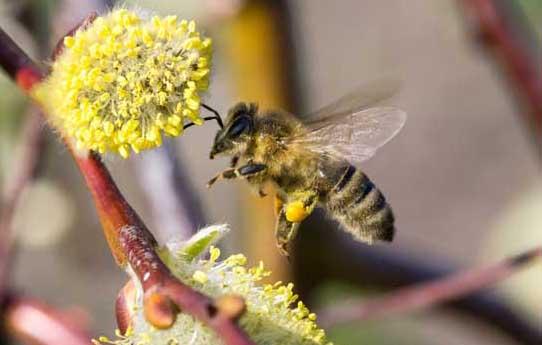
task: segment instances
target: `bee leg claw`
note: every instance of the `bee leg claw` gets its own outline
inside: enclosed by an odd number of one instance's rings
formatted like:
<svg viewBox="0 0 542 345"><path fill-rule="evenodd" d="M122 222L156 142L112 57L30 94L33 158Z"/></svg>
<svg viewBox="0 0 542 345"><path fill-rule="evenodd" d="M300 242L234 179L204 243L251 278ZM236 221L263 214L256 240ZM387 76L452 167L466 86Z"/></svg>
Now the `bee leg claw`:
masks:
<svg viewBox="0 0 542 345"><path fill-rule="evenodd" d="M239 161L240 157L238 156L233 156L230 162L230 168L235 168L237 165Z"/></svg>
<svg viewBox="0 0 542 345"><path fill-rule="evenodd" d="M213 184L219 180L227 179L231 179L235 178L239 175L236 169L230 168L232 169L227 169L218 174L207 182L207 188L210 188Z"/></svg>
<svg viewBox="0 0 542 345"><path fill-rule="evenodd" d="M288 248L288 242L278 240L280 241L277 242L277 246L281 255L285 257L289 260L290 256Z"/></svg>
<svg viewBox="0 0 542 345"><path fill-rule="evenodd" d="M208 188L212 187L213 184L217 181L218 177L215 177L211 179L207 182L206 187Z"/></svg>

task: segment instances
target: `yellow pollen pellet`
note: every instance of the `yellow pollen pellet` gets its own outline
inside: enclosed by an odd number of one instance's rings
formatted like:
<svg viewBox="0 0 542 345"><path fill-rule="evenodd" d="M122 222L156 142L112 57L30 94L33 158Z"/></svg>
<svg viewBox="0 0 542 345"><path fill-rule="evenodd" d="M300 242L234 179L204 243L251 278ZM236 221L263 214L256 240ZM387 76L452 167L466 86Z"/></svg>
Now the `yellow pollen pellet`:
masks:
<svg viewBox="0 0 542 345"><path fill-rule="evenodd" d="M309 215L302 201L295 201L291 202L286 205L285 216L286 214L286 219L291 222L300 222L302 221Z"/></svg>

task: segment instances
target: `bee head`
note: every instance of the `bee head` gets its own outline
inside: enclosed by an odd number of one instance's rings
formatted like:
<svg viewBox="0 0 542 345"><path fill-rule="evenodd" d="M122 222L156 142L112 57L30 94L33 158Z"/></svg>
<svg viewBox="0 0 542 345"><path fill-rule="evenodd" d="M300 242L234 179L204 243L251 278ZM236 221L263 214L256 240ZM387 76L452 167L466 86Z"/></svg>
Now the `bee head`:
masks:
<svg viewBox="0 0 542 345"><path fill-rule="evenodd" d="M254 128L254 117L257 112L257 105L253 103L239 103L230 109L223 128L218 131L215 137L214 143L209 157L212 159L217 155L224 154L234 154L240 151L251 138Z"/></svg>

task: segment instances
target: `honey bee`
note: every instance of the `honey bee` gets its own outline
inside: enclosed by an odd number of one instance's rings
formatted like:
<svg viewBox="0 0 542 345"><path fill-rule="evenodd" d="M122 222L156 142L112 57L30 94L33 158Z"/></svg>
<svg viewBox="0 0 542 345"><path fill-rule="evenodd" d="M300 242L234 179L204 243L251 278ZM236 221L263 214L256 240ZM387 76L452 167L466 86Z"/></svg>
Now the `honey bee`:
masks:
<svg viewBox="0 0 542 345"><path fill-rule="evenodd" d="M392 107L369 107L392 95L386 88L369 86L360 88L309 116L298 118L284 111L259 111L255 103L239 103L229 110L224 126L217 132L210 154L211 159L219 155L232 155L230 168L223 171L210 180L206 186L211 187L217 180L241 178L246 179L264 197L263 185L269 182L276 188L275 202L277 214L275 233L278 246L282 254L288 255L288 245L295 236L300 223L318 206L324 208L357 240L370 244L376 240L391 241L395 233L393 213L385 198L368 177L356 166L374 155L376 151L398 133L406 121L406 112Z"/></svg>

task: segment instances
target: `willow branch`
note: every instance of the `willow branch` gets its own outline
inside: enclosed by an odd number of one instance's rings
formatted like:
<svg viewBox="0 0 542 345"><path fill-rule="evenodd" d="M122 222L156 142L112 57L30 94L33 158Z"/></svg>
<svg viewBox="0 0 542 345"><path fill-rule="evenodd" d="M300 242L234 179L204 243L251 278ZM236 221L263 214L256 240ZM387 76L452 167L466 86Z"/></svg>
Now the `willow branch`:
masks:
<svg viewBox="0 0 542 345"><path fill-rule="evenodd" d="M357 321L394 316L437 305L462 297L477 291L491 286L507 278L542 256L542 247L529 251L491 266L474 269L430 282L420 284L410 287L400 289L386 296L367 301L349 301L339 305L332 306L320 312L320 319L323 324L331 325L355 320Z"/></svg>
<svg viewBox="0 0 542 345"><path fill-rule="evenodd" d="M227 316L217 307L215 302L208 297L192 289L175 278L156 253L155 249L157 244L154 238L135 212L126 201L116 186L109 173L96 153L91 153L85 157L74 155L92 194L110 246L118 264L122 267L129 265L141 282L145 293L145 315L152 324L160 328L167 328L174 322L176 313L181 310L194 316L217 332L227 345L253 344L235 322L237 316Z"/></svg>
<svg viewBox="0 0 542 345"><path fill-rule="evenodd" d="M135 167L147 200L151 207L156 228L161 230L156 234L159 241L168 239L174 235L183 239L188 239L201 225L205 224L204 218L200 202L193 190L186 172L183 168L172 144L166 141L163 146L149 152L135 162Z"/></svg>
<svg viewBox="0 0 542 345"><path fill-rule="evenodd" d="M0 294L4 292L7 278L10 254L12 243L12 236L11 229L14 215L17 206L25 188L32 179L35 174L38 164L40 154L43 146L42 125L42 119L37 108L31 107L26 115L25 121L19 145L18 155L7 181L5 191L2 197L2 202L0 212Z"/></svg>
<svg viewBox="0 0 542 345"><path fill-rule="evenodd" d="M391 290L437 280L453 274L459 270L446 262L445 258L409 255L376 247L364 245L352 240L347 234L331 230L331 224L326 219L315 217L304 222L310 232L301 231L295 244L297 249L311 247L311 251L303 250L294 251L293 265L297 279L296 284L298 293L304 301L310 301L316 288L324 280L338 280L357 286L370 286L375 288ZM492 291L480 290L468 296L450 301L441 306L470 317L500 332L511 340L523 344L542 344L542 331L538 325L534 325L514 306ZM332 255L339 252L344 255Z"/></svg>
<svg viewBox="0 0 542 345"><path fill-rule="evenodd" d="M57 310L37 300L24 297L9 296L4 303L3 314L4 324L8 331L12 335L18 340L25 344L40 345L91 345L90 335L77 324L73 321L73 317Z"/></svg>
<svg viewBox="0 0 542 345"><path fill-rule="evenodd" d="M466 12L467 17L474 27L474 32L482 45L500 65L503 74L509 81L523 105L529 110L524 113L526 118L530 124L533 131L538 150L542 149L542 44L528 24L527 19L516 4L512 1L482 0L459 0Z"/></svg>
<svg viewBox="0 0 542 345"><path fill-rule="evenodd" d="M226 345L248 345L253 343L236 323L238 315L232 315L219 308L215 302L208 297L194 290L174 277L156 253L156 241L139 217L120 192L98 154L91 152L83 154L75 150L68 138L65 142L82 173L93 198L107 240L118 265L123 268L133 270L142 283L145 294L145 314L149 322L157 327L167 328L173 324L177 313L181 310L192 315L216 331ZM44 77L31 61L4 32L0 30L0 64L24 91L28 91ZM11 59L21 62L12 64Z"/></svg>

